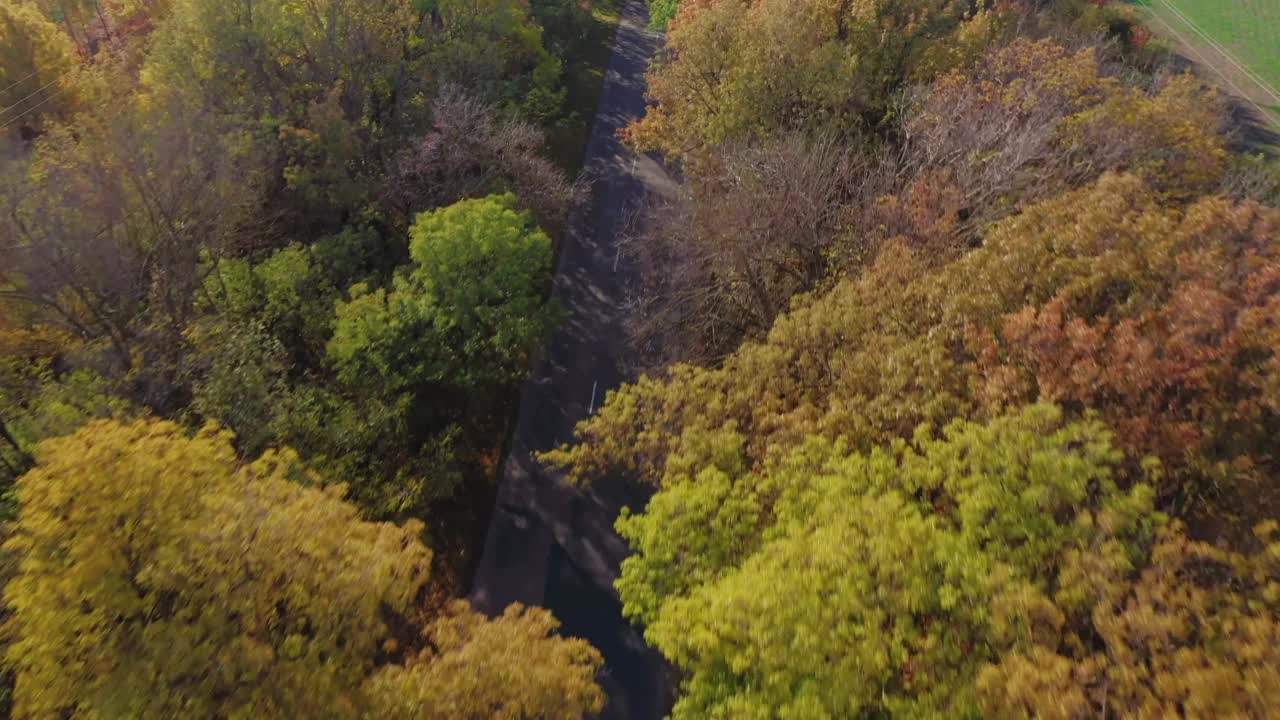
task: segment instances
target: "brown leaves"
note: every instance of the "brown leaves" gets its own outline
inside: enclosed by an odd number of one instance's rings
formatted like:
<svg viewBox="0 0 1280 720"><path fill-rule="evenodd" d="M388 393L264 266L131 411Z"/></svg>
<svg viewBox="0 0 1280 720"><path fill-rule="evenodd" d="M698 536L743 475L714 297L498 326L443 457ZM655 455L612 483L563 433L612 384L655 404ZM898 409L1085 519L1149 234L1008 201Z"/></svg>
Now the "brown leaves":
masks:
<svg viewBox="0 0 1280 720"><path fill-rule="evenodd" d="M566 180L554 164L539 155L545 141L537 127L523 121L499 117L497 109L476 96L451 86L442 92L431 106L433 129L401 150L386 185L385 200L410 224L416 213L446 206L458 201L510 191L515 192L523 206L534 212L543 227L553 234L565 220L570 208L582 198L583 188Z"/></svg>
<svg viewBox="0 0 1280 720"><path fill-rule="evenodd" d="M1265 718L1280 701L1280 627L1276 589L1280 580L1275 555L1274 523L1259 528L1258 538L1266 549L1256 554L1233 553L1188 539L1178 526L1163 533L1152 550L1150 563L1130 579L1094 575L1095 580L1112 586L1088 612L1093 641L1084 636L1069 636L1060 643L1037 646L1008 656L981 673L978 683L985 714L992 718L1023 717L1090 718L1100 714L1131 717Z"/></svg>
<svg viewBox="0 0 1280 720"><path fill-rule="evenodd" d="M904 163L918 177L942 171L960 197L956 237L970 241L994 222L1036 202L1086 184L1108 171L1130 171L1143 177L1154 190L1182 199L1212 189L1224 170L1225 151L1219 131L1220 117L1214 96L1187 75L1173 78L1157 93L1149 94L1107 75L1100 66L1096 47L1072 52L1050 40L1019 40L991 50L972 67L957 69L916 92L901 127L904 138Z"/></svg>
<svg viewBox="0 0 1280 720"><path fill-rule="evenodd" d="M1280 307L1280 248L1276 244L1276 212L1252 204L1232 205L1220 199L1207 199L1183 211L1165 210L1137 198L1143 189L1104 179L1096 188L1044 204L993 234L998 264L981 251L959 264L986 277L998 266L1001 277L1035 268L1031 284L1048 299L992 317L994 327L972 327L966 339L982 379L977 392L989 411L1035 397L1097 410L1118 433L1120 441L1133 457L1155 454L1171 472L1166 495L1191 492L1183 501L1206 490L1189 491L1185 483L1204 483L1206 472L1237 478L1242 486L1217 485L1212 504L1257 516L1276 499L1271 491L1255 496L1255 473L1267 474L1267 417L1274 417L1276 307ZM1099 204L1116 208L1114 215L1093 215ZM1138 201L1121 210L1115 200Z"/></svg>

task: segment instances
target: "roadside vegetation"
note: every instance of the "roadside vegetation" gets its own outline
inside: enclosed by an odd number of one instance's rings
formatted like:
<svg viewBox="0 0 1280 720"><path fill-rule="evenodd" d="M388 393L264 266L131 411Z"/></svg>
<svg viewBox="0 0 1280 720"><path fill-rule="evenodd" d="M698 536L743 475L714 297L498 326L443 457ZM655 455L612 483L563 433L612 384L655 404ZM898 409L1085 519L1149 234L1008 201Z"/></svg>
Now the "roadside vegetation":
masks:
<svg viewBox="0 0 1280 720"><path fill-rule="evenodd" d="M613 6L554 0L536 2L286 0L231 4L220 0L0 0L0 474L5 542L5 712L20 717L383 717L578 716L605 701L593 680L601 657L583 642L558 638L554 617L518 607L490 622L459 603L483 537L515 386L561 316L543 301L551 274L553 242L582 191L575 177L616 22Z"/></svg>
<svg viewBox="0 0 1280 720"><path fill-rule="evenodd" d="M579 486L622 475L649 485L652 499L621 514L616 531L632 548L616 586L626 615L674 668L680 687L672 718L1274 717L1280 693L1280 160L1239 152L1222 96L1176 64L1130 3L1078 0L660 0L651 16L667 44L647 76L650 106L623 139L680 167L686 184L625 244L643 275L627 325L645 375L613 392L569 443L540 458ZM604 708L600 654L541 609L516 606L486 619L461 600L484 528L516 388L564 314L545 300L556 241L584 191L576 173L599 94L620 0L254 0L0 0L0 521L3 525L3 714L19 718L580 718Z"/></svg>
<svg viewBox="0 0 1280 720"><path fill-rule="evenodd" d="M1277 145L1274 132L1280 129L1280 48L1274 39L1274 29L1280 22L1280 4L1272 0L1235 0L1217 3L1197 0L1142 0L1134 5L1145 9L1153 38L1158 37L1199 66L1203 73L1221 83L1221 88L1257 114L1251 121L1272 132L1261 136L1268 139L1254 144Z"/></svg>
<svg viewBox="0 0 1280 720"><path fill-rule="evenodd" d="M684 0L670 17L666 53L649 73L652 108L626 134L634 146L680 160L687 179L685 197L653 210L652 230L628 244L647 271L632 324L637 350L649 352L649 373L615 392L569 444L543 457L579 484L624 474L648 483L656 493L645 507L625 510L616 527L633 550L616 584L626 613L679 672L675 718L869 717L1270 717L1280 705L1280 493L1280 395L1280 165L1266 155L1236 155L1222 97L1176 65L1128 4L1090 1L837 3L820 0Z"/></svg>

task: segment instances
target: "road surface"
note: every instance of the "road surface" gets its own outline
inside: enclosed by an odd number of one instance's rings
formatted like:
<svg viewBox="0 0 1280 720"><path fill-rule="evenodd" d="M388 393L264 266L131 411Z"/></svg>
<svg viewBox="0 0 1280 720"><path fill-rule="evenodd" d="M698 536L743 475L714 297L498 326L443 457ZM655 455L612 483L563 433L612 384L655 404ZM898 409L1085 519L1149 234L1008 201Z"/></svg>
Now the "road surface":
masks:
<svg viewBox="0 0 1280 720"><path fill-rule="evenodd" d="M659 655L644 644L640 632L623 619L613 584L627 549L612 528L621 506L642 507L647 493L622 481L604 481L587 491L572 491L553 473L538 466L530 455L571 439L574 425L600 406L606 392L623 382L621 308L633 268L618 246L628 218L652 196L671 194L674 185L659 163L645 156L635 157L619 144L615 132L645 111L644 73L662 38L646 30L647 10L644 0L629 0L623 11L586 154L585 168L592 181L591 201L573 213L559 258L553 296L569 313L569 318L522 389L518 418L498 490L496 505L471 593L472 605L492 616L514 601L546 607L561 621L564 634L585 638L604 654L605 668L599 679L610 699L601 719L649 720L663 717L671 706L671 686L667 667Z"/></svg>

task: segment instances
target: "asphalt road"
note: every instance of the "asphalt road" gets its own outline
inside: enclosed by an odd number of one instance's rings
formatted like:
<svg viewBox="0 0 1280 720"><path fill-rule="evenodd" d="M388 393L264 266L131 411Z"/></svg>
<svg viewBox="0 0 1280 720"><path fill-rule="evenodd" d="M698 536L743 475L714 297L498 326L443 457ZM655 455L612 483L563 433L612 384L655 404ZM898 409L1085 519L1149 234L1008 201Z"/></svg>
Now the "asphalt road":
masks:
<svg viewBox="0 0 1280 720"><path fill-rule="evenodd" d="M642 507L647 497L645 490L618 479L599 482L588 491L575 491L532 460L532 452L548 449L572 438L573 425L599 407L607 391L624 381L622 307L634 270L618 246L629 218L653 196L672 193L674 183L654 159L633 156L617 141L616 132L645 111L644 73L655 51L661 46L661 35L647 31L647 8L644 0L630 0L623 11L586 154L585 168L592 181L591 200L572 214L558 263L553 296L569 312L569 318L522 389L518 418L498 490L496 506L470 596L474 607L493 616L514 601L549 608L561 622L563 634L587 639L602 652L606 666L599 679L610 699L600 718L638 720L663 718L671 706L671 685L668 668L660 656L645 645L639 631L623 619L613 583L628 549L612 528L621 506Z"/></svg>

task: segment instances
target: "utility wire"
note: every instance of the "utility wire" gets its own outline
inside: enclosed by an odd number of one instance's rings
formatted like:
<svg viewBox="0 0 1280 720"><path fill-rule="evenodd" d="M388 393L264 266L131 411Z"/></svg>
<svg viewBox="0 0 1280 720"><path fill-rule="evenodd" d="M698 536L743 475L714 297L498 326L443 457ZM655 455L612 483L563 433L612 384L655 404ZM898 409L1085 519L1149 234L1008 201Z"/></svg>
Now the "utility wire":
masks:
<svg viewBox="0 0 1280 720"><path fill-rule="evenodd" d="M59 81L60 78L56 78L19 100L9 107L0 109L0 116L16 108L20 105Z"/></svg>
<svg viewBox="0 0 1280 720"><path fill-rule="evenodd" d="M0 131L4 130L19 120L26 115L32 112L56 97L62 91L54 91L43 100L29 108L25 111L14 117L0 126Z"/></svg>
<svg viewBox="0 0 1280 720"><path fill-rule="evenodd" d="M19 80L11 84L7 87L0 91L1 92L7 92L14 87L15 87L25 81L38 74L39 70L36 70Z"/></svg>
<svg viewBox="0 0 1280 720"><path fill-rule="evenodd" d="M1259 86L1269 95L1280 103L1280 92L1250 68L1237 59L1232 53L1201 27L1180 10L1167 0L1161 0L1164 6L1188 26L1233 65Z"/></svg>

